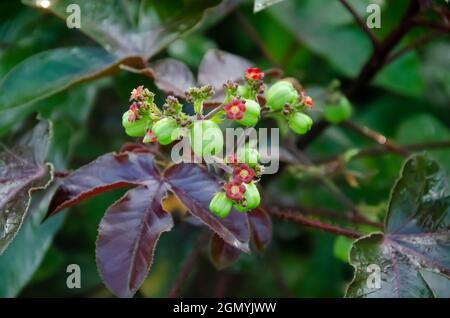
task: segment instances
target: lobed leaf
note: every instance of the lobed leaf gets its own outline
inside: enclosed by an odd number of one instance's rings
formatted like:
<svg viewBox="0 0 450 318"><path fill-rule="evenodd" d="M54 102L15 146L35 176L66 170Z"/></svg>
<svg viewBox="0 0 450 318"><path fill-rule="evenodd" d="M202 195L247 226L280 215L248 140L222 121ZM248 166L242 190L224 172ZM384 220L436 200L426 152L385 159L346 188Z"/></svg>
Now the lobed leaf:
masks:
<svg viewBox="0 0 450 318"><path fill-rule="evenodd" d="M4 251L20 229L29 207L32 192L39 189L44 189L52 179L52 167L44 163L51 134L51 128L50 123L46 121L41 121L31 131L26 133L11 149L5 146L0 144L3 149L0 153L0 254Z"/></svg>
<svg viewBox="0 0 450 318"><path fill-rule="evenodd" d="M215 267L219 270L224 269L234 264L238 259L241 253L241 251L228 244L221 238L216 233L211 237L210 244L210 258Z"/></svg>
<svg viewBox="0 0 450 318"><path fill-rule="evenodd" d="M448 280L450 275L450 197L445 195L446 186L445 181L445 175L436 162L424 155L418 155L409 159L404 166L401 176L392 190L391 198L385 224L385 234L375 233L358 240L354 244L350 253L350 262L355 268L355 276L347 291L347 296L352 297L435 297L434 293L422 276L421 271L426 270L441 273L443 278ZM379 266L381 278L380 288L375 288L366 282L373 277L368 269L371 264Z"/></svg>

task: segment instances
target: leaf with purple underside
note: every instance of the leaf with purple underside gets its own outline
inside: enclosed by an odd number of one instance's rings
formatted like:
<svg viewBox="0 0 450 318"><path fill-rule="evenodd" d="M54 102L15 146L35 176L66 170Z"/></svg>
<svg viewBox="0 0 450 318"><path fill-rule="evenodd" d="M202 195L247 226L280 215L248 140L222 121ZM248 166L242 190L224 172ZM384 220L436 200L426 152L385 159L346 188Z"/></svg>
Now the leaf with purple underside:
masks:
<svg viewBox="0 0 450 318"><path fill-rule="evenodd" d="M385 233L374 233L358 240L354 243L350 253L350 262L355 268L355 276L347 291L347 297L435 297L434 293L421 274L423 270L436 272L447 278L450 276L450 197L446 195L446 179L445 175L436 162L424 155L418 155L409 159L404 166L401 176L393 188L385 224ZM372 264L379 266L381 278L381 289L369 288L367 281L374 274L366 269Z"/></svg>
<svg viewBox="0 0 450 318"><path fill-rule="evenodd" d="M51 134L51 127L49 122L45 121L41 121L35 127L16 142L14 146L10 148L1 143L0 162L0 254L5 250L18 232L27 212L31 197L32 192L39 189L45 189L52 179L52 169L51 165L45 164L45 159Z"/></svg>
<svg viewBox="0 0 450 318"><path fill-rule="evenodd" d="M161 208L161 200L166 194L165 185L156 179L152 181L148 181L145 186L140 186L130 190L118 201L109 208L100 224L96 252L97 263L101 277L110 290L119 297L129 297L133 296L145 279L151 266L156 243L163 232L170 231L173 225L172 216Z"/></svg>
<svg viewBox="0 0 450 318"><path fill-rule="evenodd" d="M225 241L232 246L245 252L249 252L249 242L250 238L247 215L233 210L226 218L222 219L215 216L209 211L209 204L214 194L220 191L220 185L218 181L215 177L199 166L195 164L178 164L167 169L164 174L165 179L169 186L171 191L176 195L189 210L191 214L198 218Z"/></svg>
<svg viewBox="0 0 450 318"><path fill-rule="evenodd" d="M134 186L144 184L147 179L152 180L158 173L153 164L153 157L151 154L142 152L123 152L118 154L112 153L106 154L100 157L96 160L80 168L64 179L54 196L50 205L47 217L52 215L66 208L77 204L82 201L110 190L125 186Z"/></svg>
<svg viewBox="0 0 450 318"><path fill-rule="evenodd" d="M219 270L224 269L234 264L238 259L241 253L241 251L228 244L215 233L211 238L209 247L210 253L210 258L215 267Z"/></svg>
<svg viewBox="0 0 450 318"><path fill-rule="evenodd" d="M185 98L185 92L190 88L196 86L196 82L192 73L186 65L178 60L168 58L166 59L162 59L150 64L150 67L154 75L155 81L155 85L161 90L167 94L171 94L180 97Z"/></svg>

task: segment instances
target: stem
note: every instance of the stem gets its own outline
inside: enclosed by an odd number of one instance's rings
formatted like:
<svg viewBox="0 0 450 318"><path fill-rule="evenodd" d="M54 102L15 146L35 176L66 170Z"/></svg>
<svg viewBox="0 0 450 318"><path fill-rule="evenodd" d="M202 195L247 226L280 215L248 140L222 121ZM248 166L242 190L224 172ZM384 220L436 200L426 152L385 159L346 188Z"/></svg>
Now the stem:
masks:
<svg viewBox="0 0 450 318"><path fill-rule="evenodd" d="M337 235L341 235L350 238L358 238L363 237L361 233L351 230L313 220L311 220L303 216L303 215L286 212L284 212L278 209L267 209L267 212L279 218L290 221L309 227L321 230L325 232L332 233Z"/></svg>
<svg viewBox="0 0 450 318"><path fill-rule="evenodd" d="M372 130L365 126L360 126L354 122L348 121L344 121L341 125L358 133L369 139L374 141L380 145L381 145L392 151L397 153L405 157L407 157L411 154L410 151L397 144L389 139L383 135L373 130Z"/></svg>
<svg viewBox="0 0 450 318"><path fill-rule="evenodd" d="M374 49L376 50L380 47L380 43L378 39L377 39L375 35L365 22L347 1L348 0L339 0L341 3L349 12L353 17L356 22L367 35L369 38Z"/></svg>
<svg viewBox="0 0 450 318"><path fill-rule="evenodd" d="M189 277L192 272L194 267L198 261L200 257L202 252L208 241L209 235L208 233L203 233L192 250L189 256L183 265L168 295L168 298L176 298L179 294L182 287Z"/></svg>
<svg viewBox="0 0 450 318"><path fill-rule="evenodd" d="M205 115L205 120L208 119L212 118L215 115L223 109L226 105L227 104L223 103L216 107Z"/></svg>

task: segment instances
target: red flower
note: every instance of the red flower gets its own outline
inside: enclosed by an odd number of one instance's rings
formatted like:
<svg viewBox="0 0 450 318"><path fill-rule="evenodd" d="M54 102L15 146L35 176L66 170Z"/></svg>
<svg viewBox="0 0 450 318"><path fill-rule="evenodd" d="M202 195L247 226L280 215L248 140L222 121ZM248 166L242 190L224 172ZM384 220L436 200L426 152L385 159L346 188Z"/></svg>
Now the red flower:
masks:
<svg viewBox="0 0 450 318"><path fill-rule="evenodd" d="M144 91L144 86L140 86L132 90L131 94L130 101L134 100L138 100L141 99L142 96Z"/></svg>
<svg viewBox="0 0 450 318"><path fill-rule="evenodd" d="M264 76L264 74L259 68L255 67L254 68L250 67L246 70L245 74L245 78L248 80L261 80Z"/></svg>
<svg viewBox="0 0 450 318"><path fill-rule="evenodd" d="M149 143L156 142L157 140L157 139L153 132L151 131L153 130L147 130L147 131L144 137L142 142L145 143Z"/></svg>
<svg viewBox="0 0 450 318"><path fill-rule="evenodd" d="M240 181L238 182L250 183L255 175L254 169L250 168L248 164L243 164L238 167L236 167L233 171L233 175L234 179Z"/></svg>
<svg viewBox="0 0 450 318"><path fill-rule="evenodd" d="M305 95L305 94L302 90L301 95L302 102L306 107L311 108L312 108L314 103L312 98L309 96Z"/></svg>
<svg viewBox="0 0 450 318"><path fill-rule="evenodd" d="M243 117L246 109L245 104L241 101L237 99L233 99L228 105L226 105L224 109L227 115L227 118L231 120L241 120Z"/></svg>
<svg viewBox="0 0 450 318"><path fill-rule="evenodd" d="M234 153L230 155L227 161L228 164L232 165L236 165L238 163L238 159L236 153Z"/></svg>
<svg viewBox="0 0 450 318"><path fill-rule="evenodd" d="M226 196L230 199L235 201L239 201L243 200L246 189L243 183L242 183L238 181L234 180L227 183L226 183L224 187L226 194Z"/></svg>
<svg viewBox="0 0 450 318"><path fill-rule="evenodd" d="M138 120L139 114L139 109L136 103L133 103L130 107L128 113L128 121L130 122L134 122L137 118Z"/></svg>

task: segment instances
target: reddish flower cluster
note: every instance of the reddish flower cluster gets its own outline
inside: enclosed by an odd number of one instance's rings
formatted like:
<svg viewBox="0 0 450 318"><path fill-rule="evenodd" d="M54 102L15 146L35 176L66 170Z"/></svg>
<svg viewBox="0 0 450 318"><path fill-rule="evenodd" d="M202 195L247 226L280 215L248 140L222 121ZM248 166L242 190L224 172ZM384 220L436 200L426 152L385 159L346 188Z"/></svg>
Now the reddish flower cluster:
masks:
<svg viewBox="0 0 450 318"><path fill-rule="evenodd" d="M153 132L151 131L153 130L147 130L147 131L143 139L143 143L149 143L156 142L157 140L157 139Z"/></svg>
<svg viewBox="0 0 450 318"><path fill-rule="evenodd" d="M232 174L233 177L231 181L225 184L224 189L228 198L237 202L243 200L246 189L244 183L251 183L255 175L255 171L246 164L240 165L235 167ZM235 156L232 157L235 159Z"/></svg>
<svg viewBox="0 0 450 318"><path fill-rule="evenodd" d="M248 67L245 73L245 78L248 80L259 80L263 79L264 75L264 74L259 68L255 67Z"/></svg>
<svg viewBox="0 0 450 318"><path fill-rule="evenodd" d="M305 95L305 94L302 90L301 95L301 99L302 105L303 103L306 107L311 108L312 108L314 103L312 98L309 96Z"/></svg>
<svg viewBox="0 0 450 318"><path fill-rule="evenodd" d="M130 100L131 101L135 100L138 101L143 99L144 87L143 85L140 86L132 90Z"/></svg>
<svg viewBox="0 0 450 318"><path fill-rule="evenodd" d="M246 108L245 103L241 101L238 99L234 99L227 105L226 105L224 109L226 113L227 117L227 119L232 120L240 120L243 118Z"/></svg>

